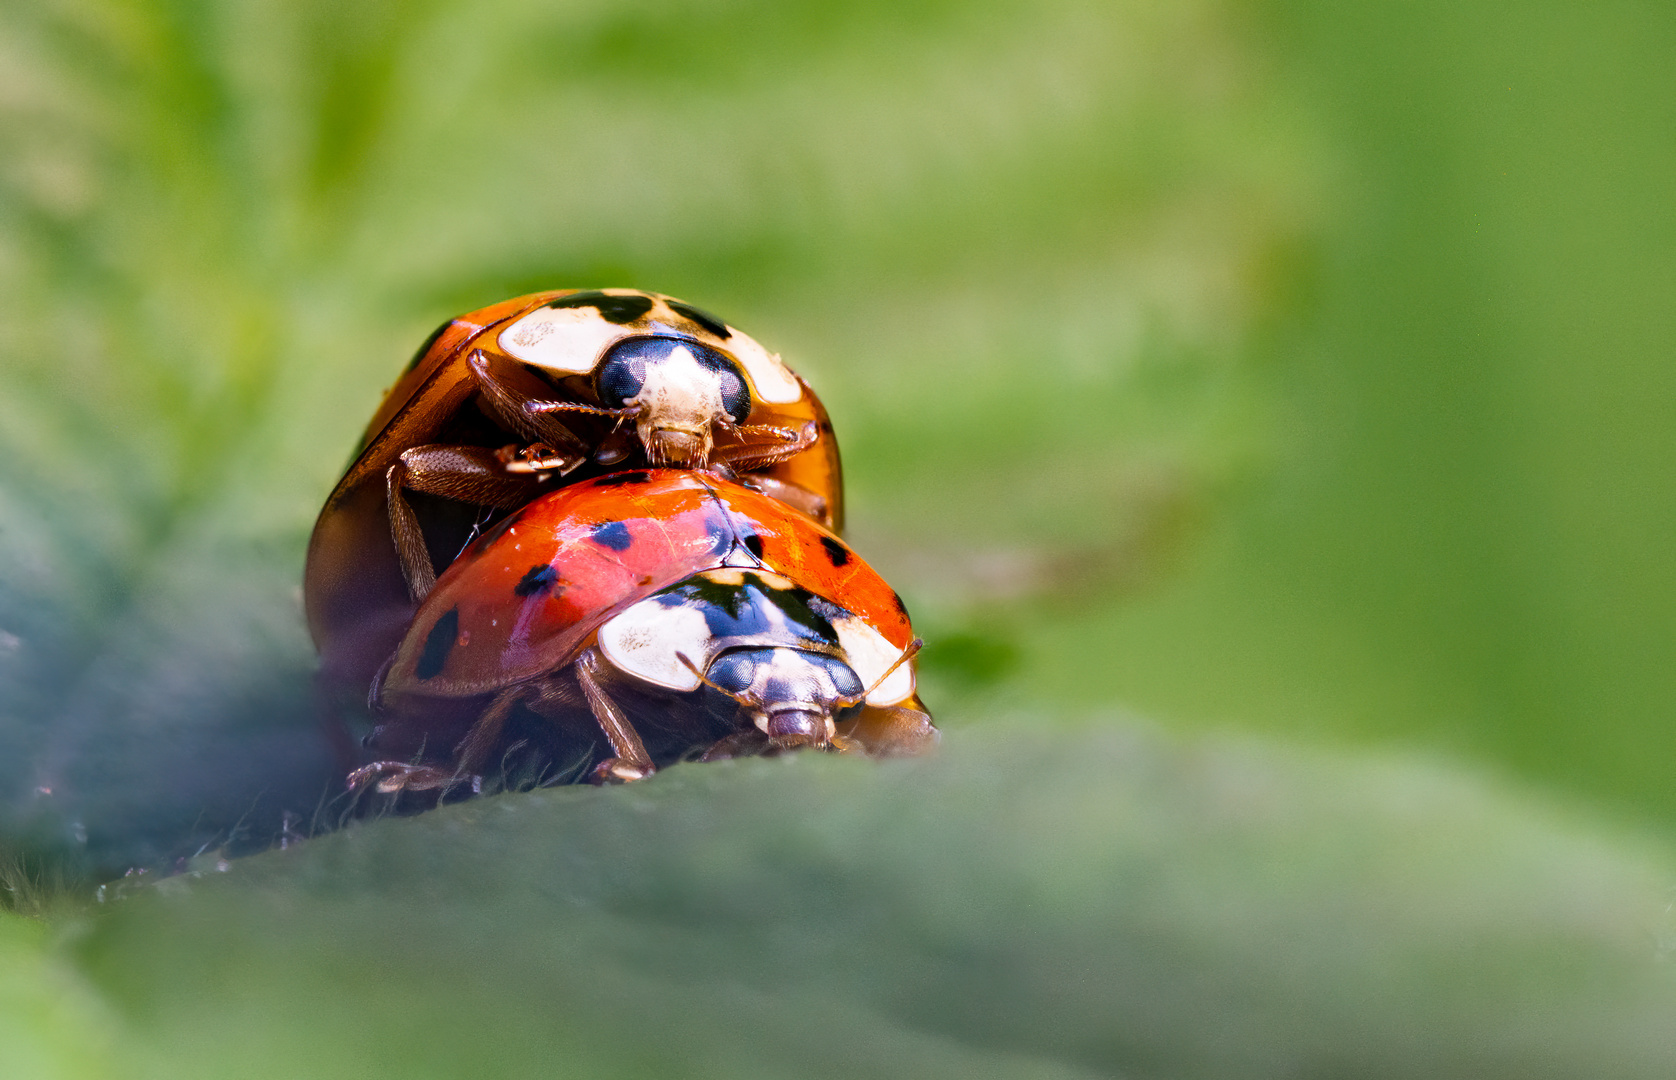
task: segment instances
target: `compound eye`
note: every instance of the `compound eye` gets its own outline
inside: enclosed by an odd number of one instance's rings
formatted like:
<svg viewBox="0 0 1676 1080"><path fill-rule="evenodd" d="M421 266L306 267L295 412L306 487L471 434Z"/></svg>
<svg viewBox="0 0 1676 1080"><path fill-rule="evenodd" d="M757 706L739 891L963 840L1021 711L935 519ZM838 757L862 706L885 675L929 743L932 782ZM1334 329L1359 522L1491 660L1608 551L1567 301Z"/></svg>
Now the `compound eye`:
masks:
<svg viewBox="0 0 1676 1080"><path fill-rule="evenodd" d="M751 411L752 406L750 391L737 371L729 362L728 366L719 370L721 399L724 409L735 424L744 424Z"/></svg>
<svg viewBox="0 0 1676 1080"><path fill-rule="evenodd" d="M811 657L818 665L824 668L838 695L842 697L853 697L861 693L864 688L859 678L850 666L842 661L828 656L820 655Z"/></svg>
<svg viewBox="0 0 1676 1080"><path fill-rule="evenodd" d="M760 665L771 660L771 649L735 649L722 654L710 666L706 676L717 686L731 693L742 693L753 684L757 676Z"/></svg>
<svg viewBox="0 0 1676 1080"><path fill-rule="evenodd" d="M610 408L623 408L626 402L637 397L644 386L648 361L647 352L655 352L644 347L655 343L641 339L622 342L611 350L597 368L595 374L595 389L601 403ZM651 362L656 362L657 356L652 356Z"/></svg>

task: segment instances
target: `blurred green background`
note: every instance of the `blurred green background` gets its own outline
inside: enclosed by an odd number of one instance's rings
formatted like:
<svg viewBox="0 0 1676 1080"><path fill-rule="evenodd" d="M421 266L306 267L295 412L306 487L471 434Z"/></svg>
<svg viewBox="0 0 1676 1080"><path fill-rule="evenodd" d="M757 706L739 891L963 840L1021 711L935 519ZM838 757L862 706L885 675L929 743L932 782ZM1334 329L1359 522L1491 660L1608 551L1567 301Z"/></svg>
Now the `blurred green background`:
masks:
<svg viewBox="0 0 1676 1080"><path fill-rule="evenodd" d="M1011 2L140 3L57 0L0 7L0 848L11 861L0 1029L20 1077L192 1068L207 1075L354 1075L368 1045L392 1068L456 1076L493 1041L504 1075L542 1074L557 1059L598 1075L668 1075L1671 1076L1676 995L1662 966L1676 830L1675 664L1676 10L1645 3ZM381 392L426 333L447 316L535 288L623 285L674 293L724 315L806 374L832 409L850 480L853 542L905 595L928 645L921 682L947 737L938 760L872 770L824 760L671 771L641 791L541 793L357 828L194 878L218 859L335 822L333 767L313 728L298 583L307 529ZM135 867L183 867L165 886L91 889ZM777 904L770 923L733 923L750 903Z"/></svg>

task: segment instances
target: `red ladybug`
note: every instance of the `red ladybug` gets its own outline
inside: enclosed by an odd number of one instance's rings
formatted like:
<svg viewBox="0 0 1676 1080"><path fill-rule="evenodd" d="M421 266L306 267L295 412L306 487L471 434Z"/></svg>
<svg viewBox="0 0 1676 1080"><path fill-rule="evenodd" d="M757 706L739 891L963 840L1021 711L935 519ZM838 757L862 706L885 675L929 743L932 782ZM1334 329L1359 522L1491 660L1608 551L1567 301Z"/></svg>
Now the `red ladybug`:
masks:
<svg viewBox="0 0 1676 1080"><path fill-rule="evenodd" d="M440 578L382 671L372 696L383 720L368 741L389 758L351 773L351 786L423 790L479 778L512 741L540 743L550 763L593 758L595 780L633 780L693 753L713 757L806 747L888 754L916 752L936 744L938 733L914 691L913 656L919 646L898 595L834 534L774 499L703 472L664 469L620 473L564 487L525 506L468 547ZM522 739L507 738L515 717Z"/></svg>
<svg viewBox="0 0 1676 1080"><path fill-rule="evenodd" d="M452 319L430 337L374 414L355 459L320 513L309 545L304 599L315 646L333 659L321 672L328 698L360 697L443 568L483 524L553 488L562 476L579 479L645 462L714 470L783 501L837 531L843 527L843 494L838 448L825 409L805 382L749 336L693 306L660 294L614 289L543 292L511 300Z"/></svg>

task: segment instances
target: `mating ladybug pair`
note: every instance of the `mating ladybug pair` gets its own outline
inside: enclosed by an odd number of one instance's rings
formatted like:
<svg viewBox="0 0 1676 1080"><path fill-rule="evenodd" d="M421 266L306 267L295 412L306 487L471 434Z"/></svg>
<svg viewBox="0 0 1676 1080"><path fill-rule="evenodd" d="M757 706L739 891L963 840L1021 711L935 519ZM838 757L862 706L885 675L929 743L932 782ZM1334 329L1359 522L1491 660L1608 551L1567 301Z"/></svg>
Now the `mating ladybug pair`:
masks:
<svg viewBox="0 0 1676 1080"><path fill-rule="evenodd" d="M377 724L367 742L383 759L352 771L350 785L387 791L440 789L524 761L541 778L637 779L684 757L715 758L807 747L897 755L933 746L938 734L914 692L913 657L918 645L898 596L836 536L844 514L838 448L824 409L808 385L749 337L678 299L621 289L548 292L512 300L451 320L431 336L375 414L356 459L325 504L310 543L304 590L310 628L322 657L319 683L329 716L353 698L370 702Z"/></svg>

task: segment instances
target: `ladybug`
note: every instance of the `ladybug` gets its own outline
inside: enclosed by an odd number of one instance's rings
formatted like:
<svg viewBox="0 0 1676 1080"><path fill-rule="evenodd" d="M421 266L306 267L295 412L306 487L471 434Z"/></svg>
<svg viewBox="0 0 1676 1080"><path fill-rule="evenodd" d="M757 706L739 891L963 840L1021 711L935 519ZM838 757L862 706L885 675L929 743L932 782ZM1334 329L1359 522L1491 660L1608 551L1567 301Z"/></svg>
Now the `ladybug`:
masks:
<svg viewBox="0 0 1676 1080"><path fill-rule="evenodd" d="M322 689L359 697L435 582L435 576L480 528L553 487L559 478L580 479L643 463L709 469L782 500L837 532L843 523L842 477L837 445L825 409L805 382L750 337L696 307L660 294L613 289L549 291L516 298L450 320L430 336L374 414L353 462L325 503L309 543L304 600L315 646L336 660L321 672Z"/></svg>
<svg viewBox="0 0 1676 1080"><path fill-rule="evenodd" d="M435 790L480 777L512 745L538 745L546 762L594 762L588 773L595 782L632 781L685 757L718 758L807 747L885 755L916 752L934 746L939 735L914 688L913 657L920 646L898 595L833 533L773 498L702 471L660 469L623 472L566 486L530 502L472 543L441 576L372 686L371 700L381 721L366 742L386 758L350 773L350 786L390 792Z"/></svg>

